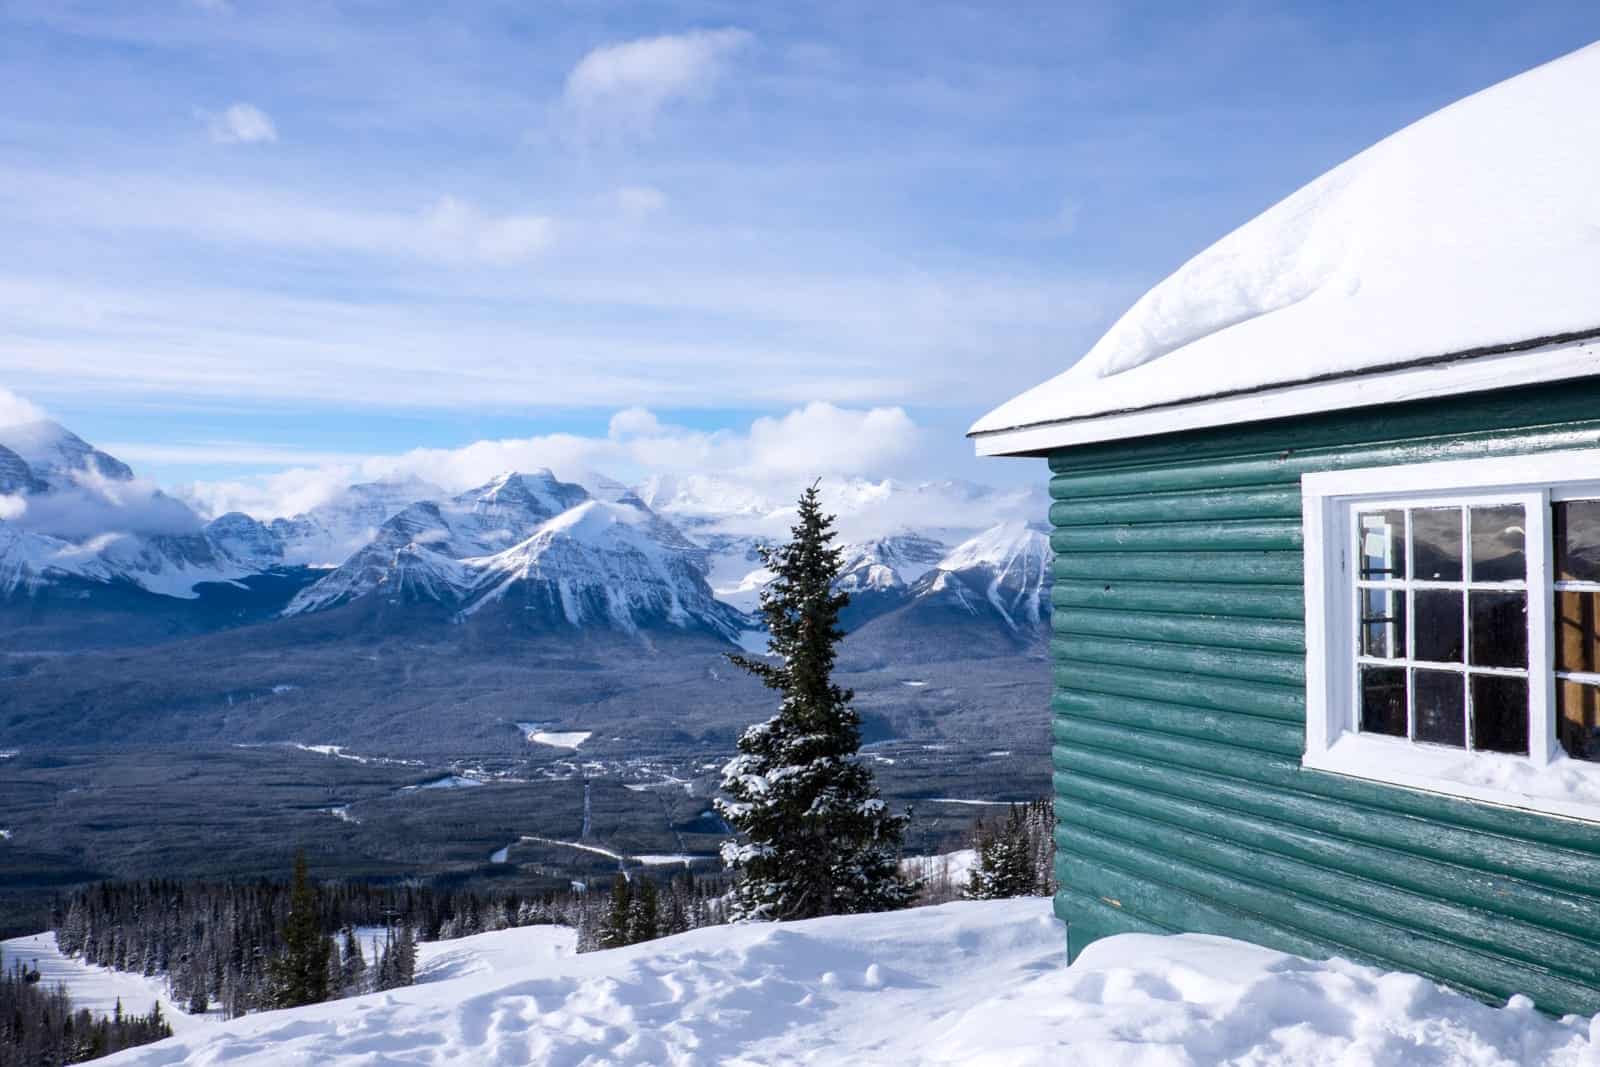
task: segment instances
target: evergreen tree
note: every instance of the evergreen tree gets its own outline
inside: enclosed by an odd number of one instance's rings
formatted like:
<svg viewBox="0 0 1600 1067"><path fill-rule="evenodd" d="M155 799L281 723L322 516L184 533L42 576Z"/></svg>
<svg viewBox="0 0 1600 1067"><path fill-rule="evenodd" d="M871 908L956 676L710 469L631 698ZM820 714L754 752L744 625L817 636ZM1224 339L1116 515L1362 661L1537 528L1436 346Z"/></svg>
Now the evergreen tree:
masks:
<svg viewBox="0 0 1600 1067"><path fill-rule="evenodd" d="M328 963L332 948L332 940L322 935L316 889L309 880L304 850L296 853L289 912L282 931L283 953L270 964L272 1002L277 1007L291 1007L325 1001L328 993Z"/></svg>
<svg viewBox="0 0 1600 1067"><path fill-rule="evenodd" d="M620 873L613 882L609 909L599 931L598 939L600 948L614 948L631 944L632 896L630 882Z"/></svg>
<svg viewBox="0 0 1600 1067"><path fill-rule="evenodd" d="M656 939L659 935L658 895L654 884L649 879L641 877L639 888L631 904L629 920L629 943L635 944Z"/></svg>
<svg viewBox="0 0 1600 1067"><path fill-rule="evenodd" d="M343 932L340 966L340 984L342 993L347 996L356 995L364 991L367 965L353 926L346 925Z"/></svg>
<svg viewBox="0 0 1600 1067"><path fill-rule="evenodd" d="M1050 894L1055 891L1052 867L1054 854L1050 834L1053 821L1053 812L1049 801L1036 801L1024 806L1012 805L1003 825L994 829L980 824L977 831L978 859L963 895L969 899L991 899Z"/></svg>
<svg viewBox="0 0 1600 1067"><path fill-rule="evenodd" d="M391 979L395 987L412 986L415 981L416 947L415 933L409 925L403 925L394 945L394 962L392 968Z"/></svg>
<svg viewBox="0 0 1600 1067"><path fill-rule="evenodd" d="M849 595L833 590L841 568L841 550L834 545L833 518L823 513L815 484L800 497L798 518L787 545L759 550L763 563L775 576L762 595L760 609L769 633L769 650L777 665L734 654L730 660L782 694L778 715L745 731L738 741L738 755L725 766L718 812L745 840L725 843L722 860L738 876L730 915L734 919L797 919L823 915L888 910L910 905L918 888L900 877L898 859L907 816L892 814L881 800L869 769L859 763L860 719L850 704L854 694L833 684L832 673L842 632L837 621Z"/></svg>

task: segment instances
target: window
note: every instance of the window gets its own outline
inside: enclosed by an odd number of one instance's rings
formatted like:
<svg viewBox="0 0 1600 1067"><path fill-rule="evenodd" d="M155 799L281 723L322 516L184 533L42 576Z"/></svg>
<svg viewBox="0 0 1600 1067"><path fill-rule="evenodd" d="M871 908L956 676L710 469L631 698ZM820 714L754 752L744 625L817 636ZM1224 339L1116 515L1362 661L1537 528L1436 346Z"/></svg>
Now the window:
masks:
<svg viewBox="0 0 1600 1067"><path fill-rule="evenodd" d="M1460 504L1433 502L1425 506L1355 510L1353 554L1357 569L1350 590L1355 599L1358 730L1456 748L1527 755L1528 751L1528 592L1524 506L1517 503Z"/></svg>
<svg viewBox="0 0 1600 1067"><path fill-rule="evenodd" d="M1584 451L1315 474L1304 476L1308 681L1307 767L1600 821L1600 453Z"/></svg>

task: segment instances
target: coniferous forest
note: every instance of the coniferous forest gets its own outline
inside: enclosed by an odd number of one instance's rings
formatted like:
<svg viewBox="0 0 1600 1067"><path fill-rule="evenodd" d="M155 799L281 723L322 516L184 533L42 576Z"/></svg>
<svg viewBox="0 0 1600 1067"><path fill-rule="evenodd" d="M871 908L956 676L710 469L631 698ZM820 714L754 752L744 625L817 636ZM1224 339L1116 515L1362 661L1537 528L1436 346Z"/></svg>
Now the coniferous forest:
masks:
<svg viewBox="0 0 1600 1067"><path fill-rule="evenodd" d="M156 1004L146 1016L123 1011L120 1004L113 1016L96 1018L86 1009L74 1009L70 998L62 987L44 988L37 971L28 969L25 962L0 959L0 1067L53 1067L78 1063L170 1036L172 1032Z"/></svg>
<svg viewBox="0 0 1600 1067"><path fill-rule="evenodd" d="M73 893L57 904L53 920L61 950L94 964L166 979L172 999L192 1012L218 1010L228 1017L411 984L414 977L416 944L520 926L552 924L577 928L579 952L616 944L610 929L612 898L608 893L565 892L534 897L498 896L409 885L319 884L304 876L294 882L204 883L155 880L102 884ZM686 872L659 884L635 874L633 892L656 900L654 920L630 929L629 942L724 922L720 898L728 886L722 876L696 877Z"/></svg>

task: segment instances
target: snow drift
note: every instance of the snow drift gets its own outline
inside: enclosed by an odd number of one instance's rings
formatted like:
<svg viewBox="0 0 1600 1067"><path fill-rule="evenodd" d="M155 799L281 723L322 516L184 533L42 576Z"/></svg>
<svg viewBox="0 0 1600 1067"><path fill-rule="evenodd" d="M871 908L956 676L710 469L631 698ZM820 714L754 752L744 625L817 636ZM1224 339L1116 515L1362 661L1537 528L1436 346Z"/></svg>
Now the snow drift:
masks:
<svg viewBox="0 0 1600 1067"><path fill-rule="evenodd" d="M1490 1008L1413 975L1387 974L1341 961L1314 962L1218 937L1126 935L1095 943L1071 969L1065 965L1063 933L1046 900L949 904L897 913L705 929L625 949L544 959L433 984L316 1006L252 1016L111 1057L108 1065L198 1065L545 1064L984 1064L988 1065L1411 1064L1551 1065L1593 1063L1600 1021L1544 1019L1520 998L1504 1009ZM517 931L478 936L480 946Z"/></svg>

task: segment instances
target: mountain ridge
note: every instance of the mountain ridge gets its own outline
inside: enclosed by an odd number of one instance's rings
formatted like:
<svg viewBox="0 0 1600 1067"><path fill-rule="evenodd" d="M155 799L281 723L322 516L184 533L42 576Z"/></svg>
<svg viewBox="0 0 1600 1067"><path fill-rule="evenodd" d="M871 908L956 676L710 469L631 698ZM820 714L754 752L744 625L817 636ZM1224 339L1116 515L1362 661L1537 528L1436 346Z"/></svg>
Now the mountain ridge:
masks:
<svg viewBox="0 0 1600 1067"><path fill-rule="evenodd" d="M738 645L768 578L755 549L781 539L793 507L713 475L655 476L632 488L596 471L583 471L583 483L562 480L548 468L507 472L455 495L419 477L399 477L348 485L304 513L266 519L233 510L205 521L190 504L138 484L131 468L56 423L0 428L0 490L21 507L0 512L0 597L29 597L66 582L86 602L122 584L156 596L199 602L208 588L236 586L234 597L293 593L277 610L284 618L329 610L376 595L386 602L385 619L410 607L460 619L483 614L516 615L519 625L576 628L602 626L630 633L666 626L696 628ZM1042 640L1048 546L1039 530L1015 521L979 528L965 514L997 499L1013 508L1019 495L954 481L918 483L860 479L830 484L844 526L889 526L891 532L841 539L845 567L838 586L854 598L847 620L852 627L908 609L937 608ZM106 523L116 524L129 500L159 513L163 527L67 535L31 522L83 494L95 494ZM232 614L258 620L274 613L259 603ZM930 529L915 524L929 512L939 517Z"/></svg>

